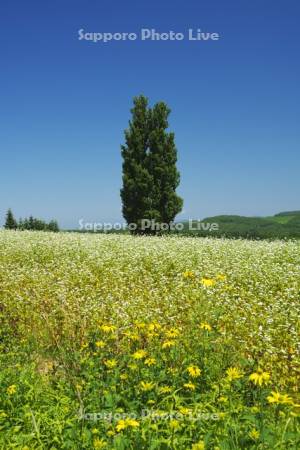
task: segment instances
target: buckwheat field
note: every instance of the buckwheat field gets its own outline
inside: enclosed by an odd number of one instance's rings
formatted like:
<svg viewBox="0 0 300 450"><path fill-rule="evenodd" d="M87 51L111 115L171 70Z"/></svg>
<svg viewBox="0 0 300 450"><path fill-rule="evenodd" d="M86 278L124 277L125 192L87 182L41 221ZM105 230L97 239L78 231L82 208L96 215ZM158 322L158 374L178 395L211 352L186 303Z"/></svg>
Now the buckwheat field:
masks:
<svg viewBox="0 0 300 450"><path fill-rule="evenodd" d="M0 350L1 360L0 383L0 449L79 449L190 449L194 450L273 449L300 449L299 353L300 241L254 241L168 237L135 237L120 235L0 231Z"/></svg>

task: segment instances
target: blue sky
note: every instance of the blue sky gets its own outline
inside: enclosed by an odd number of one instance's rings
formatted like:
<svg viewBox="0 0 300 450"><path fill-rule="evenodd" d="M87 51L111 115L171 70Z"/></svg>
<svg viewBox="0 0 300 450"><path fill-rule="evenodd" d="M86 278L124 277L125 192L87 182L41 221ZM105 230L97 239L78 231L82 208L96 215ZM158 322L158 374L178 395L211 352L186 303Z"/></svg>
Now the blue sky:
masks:
<svg viewBox="0 0 300 450"><path fill-rule="evenodd" d="M57 218L62 227L77 227L80 217L87 221L108 221L121 219L119 190L121 186L121 168L120 145L123 141L123 131L127 126L133 96L143 93L153 102L164 99L171 108L170 127L176 134L181 182L178 192L184 197L184 211L179 218L198 218L218 214L268 215L284 210L300 209L299 144L300 90L299 29L300 5L298 0L169 0L160 1L54 0L47 2L35 0L4 0L0 7L1 94L0 111L0 221L10 206L18 217L32 214L46 219ZM171 30L186 33L189 28L219 33L221 38L216 42L166 41L134 41L95 43L77 40L80 28L94 32L139 32L141 28L154 28L162 33Z"/></svg>

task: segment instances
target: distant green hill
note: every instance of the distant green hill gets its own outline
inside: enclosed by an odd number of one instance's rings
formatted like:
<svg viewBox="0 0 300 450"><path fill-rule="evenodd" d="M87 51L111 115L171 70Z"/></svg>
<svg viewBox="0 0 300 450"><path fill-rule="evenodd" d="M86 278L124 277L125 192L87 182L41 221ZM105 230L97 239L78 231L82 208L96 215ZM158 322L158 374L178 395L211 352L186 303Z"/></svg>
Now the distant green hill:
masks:
<svg viewBox="0 0 300 450"><path fill-rule="evenodd" d="M294 219L298 219L300 216L300 211L291 211L289 212L282 212L275 215L271 217L266 217L266 218L274 221L277 223L279 223L284 224L289 223Z"/></svg>
<svg viewBox="0 0 300 450"><path fill-rule="evenodd" d="M184 233L191 235L227 237L236 238L268 239L285 238L300 238L300 211L293 211L289 212L282 212L273 216L265 217L250 217L234 215L222 215L204 218L201 222L208 223L216 223L219 227L219 231L189 230L189 223L185 223Z"/></svg>
<svg viewBox="0 0 300 450"><path fill-rule="evenodd" d="M300 215L300 211L290 211L286 212L282 212L275 215L274 217L283 216L298 216Z"/></svg>

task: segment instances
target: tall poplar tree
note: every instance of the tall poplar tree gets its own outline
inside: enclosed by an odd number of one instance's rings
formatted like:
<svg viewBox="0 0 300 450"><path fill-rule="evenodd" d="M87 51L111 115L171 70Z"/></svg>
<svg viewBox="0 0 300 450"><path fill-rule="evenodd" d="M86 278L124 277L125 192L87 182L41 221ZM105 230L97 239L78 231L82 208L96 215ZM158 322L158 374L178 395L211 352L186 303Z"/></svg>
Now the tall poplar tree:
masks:
<svg viewBox="0 0 300 450"><path fill-rule="evenodd" d="M175 144L175 137L174 133L169 133L165 130L169 127L168 121L168 117L171 111L164 102L159 102L153 108L151 112L151 122L149 138L148 170L153 180L154 185L152 194L155 201L155 208L158 213L159 220L163 223L168 223L172 222L177 214L182 210L183 200L177 195L176 190L180 181L180 174L176 167L177 159L177 150Z"/></svg>
<svg viewBox="0 0 300 450"><path fill-rule="evenodd" d="M176 193L176 189L179 184L180 178L176 165L177 159L177 151L175 145L174 134L166 131L168 127L168 118L170 111L166 104L162 102L157 103L151 110L148 105L148 100L145 96L134 97L134 105L131 110L132 116L129 127L125 132L125 143L122 147L123 167L123 186L121 193L123 215L128 224L136 224L135 234L153 233L153 231L142 228L142 219L154 220L158 223L170 223L181 210L183 201Z"/></svg>

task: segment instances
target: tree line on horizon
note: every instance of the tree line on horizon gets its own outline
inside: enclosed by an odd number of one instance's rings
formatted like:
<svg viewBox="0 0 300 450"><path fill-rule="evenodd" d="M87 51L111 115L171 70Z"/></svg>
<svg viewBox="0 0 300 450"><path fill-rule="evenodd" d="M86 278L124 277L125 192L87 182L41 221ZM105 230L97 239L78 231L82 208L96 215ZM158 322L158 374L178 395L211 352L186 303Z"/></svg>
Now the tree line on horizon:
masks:
<svg viewBox="0 0 300 450"><path fill-rule="evenodd" d="M13 213L11 209L9 209L6 214L5 225L4 223L4 228L10 230L17 230L24 231L22 230L43 231L47 231L58 232L59 228L58 224L56 220L52 220L48 223L41 219L30 216L27 218L16 220Z"/></svg>

